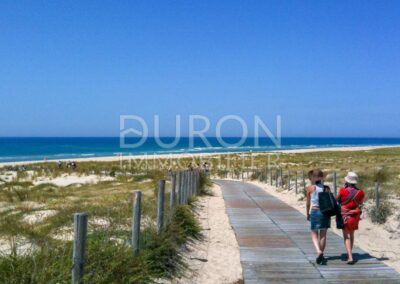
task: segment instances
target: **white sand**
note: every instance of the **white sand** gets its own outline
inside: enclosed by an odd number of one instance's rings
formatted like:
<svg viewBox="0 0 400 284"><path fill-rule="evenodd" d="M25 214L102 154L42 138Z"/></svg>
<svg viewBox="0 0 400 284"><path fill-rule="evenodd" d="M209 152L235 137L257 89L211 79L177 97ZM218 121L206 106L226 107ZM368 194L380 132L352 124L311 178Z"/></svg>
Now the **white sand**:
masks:
<svg viewBox="0 0 400 284"><path fill-rule="evenodd" d="M62 227L57 229L55 233L52 236L53 239L64 241L71 241L74 239L74 235L73 228L68 226L64 226Z"/></svg>
<svg viewBox="0 0 400 284"><path fill-rule="evenodd" d="M348 146L342 147L334 147L314 148L303 149L283 150L279 150L273 151L271 152L278 153L299 153L318 152L324 152L329 151L327 152L338 151L343 151L341 152L350 151L365 151L377 149L388 148L393 148L400 147L400 145L388 145L384 146L356 146L346 147Z"/></svg>
<svg viewBox="0 0 400 284"><path fill-rule="evenodd" d="M6 239L0 238L0 256L5 255L5 256L9 256L13 251L15 251L17 255L26 255L32 252L36 247L36 246L31 243L27 238L21 237L13 237L15 238L10 238Z"/></svg>
<svg viewBox="0 0 400 284"><path fill-rule="evenodd" d="M104 177L96 175L80 176L73 174L69 175L65 174L61 176L54 178L45 177L41 177L37 179L32 183L35 185L43 184L45 183L49 183L54 184L60 187L63 187L68 186L72 184L92 184L97 183L101 181L111 181L115 179L112 177Z"/></svg>
<svg viewBox="0 0 400 284"><path fill-rule="evenodd" d="M348 146L340 147L314 148L303 149L283 150L266 151L254 152L247 151L241 152L224 152L202 153L192 153L170 154L155 154L143 155L121 156L92 157L75 159L76 162L101 161L101 162L122 161L126 161L162 159L173 159L188 158L203 157L205 158L220 155L245 154L260 155L267 153L273 154L274 153L303 153L310 152L333 151L362 151L378 149L385 148L389 148L400 147L400 145L388 145L384 146L362 146L346 147ZM42 160L38 161L7 162L0 163L0 167L7 166L11 166L26 165L36 163L57 162L58 160ZM72 159L61 159L60 161L66 162Z"/></svg>
<svg viewBox="0 0 400 284"><path fill-rule="evenodd" d="M7 171L1 174L0 175L0 181L9 182L13 181L17 176L17 172L15 171ZM1 163L0 165L1 167Z"/></svg>
<svg viewBox="0 0 400 284"><path fill-rule="evenodd" d="M240 256L239 247L236 240L234 232L229 222L229 219L226 213L225 205L220 187L215 184L212 189L214 196L201 197L196 204L197 207L196 212L203 229L204 239L201 241L197 241L189 248L192 250L184 254L189 266L189 271L185 278L173 280L171 283L184 283L209 284L213 283L224 284L232 284L242 279L242 270L240 262Z"/></svg>
<svg viewBox="0 0 400 284"><path fill-rule="evenodd" d="M389 218L385 225L373 224L369 218L368 218L366 210L364 210L359 227L355 234L355 245L358 246L372 255L378 258L389 258L388 260L384 260L385 263L400 272L400 219L396 209L395 214ZM306 215L306 204L305 200L299 201L300 195L299 193L296 197L294 190L289 191L285 190L278 192L275 187L256 181L250 182L262 188L267 192L283 201L298 210L301 214ZM341 236L342 236L341 230L336 229L332 219L332 231ZM400 208L400 200L391 199L391 203L398 208ZM343 253L345 253L345 249L343 246Z"/></svg>
<svg viewBox="0 0 400 284"><path fill-rule="evenodd" d="M32 213L26 214L23 216L22 221L32 225L43 221L45 219L52 216L56 215L58 211L54 210L39 210L37 211L33 211Z"/></svg>

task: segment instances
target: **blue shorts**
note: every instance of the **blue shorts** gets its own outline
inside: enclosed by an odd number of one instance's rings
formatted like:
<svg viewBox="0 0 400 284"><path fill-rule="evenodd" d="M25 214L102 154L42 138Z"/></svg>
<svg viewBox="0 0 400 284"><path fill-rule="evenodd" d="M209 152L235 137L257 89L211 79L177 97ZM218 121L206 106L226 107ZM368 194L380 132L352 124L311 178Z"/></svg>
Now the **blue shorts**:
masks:
<svg viewBox="0 0 400 284"><path fill-rule="evenodd" d="M313 231L317 230L321 230L330 228L330 224L331 218L323 214L322 214L320 210L315 208L312 208L310 216L311 226L311 230Z"/></svg>

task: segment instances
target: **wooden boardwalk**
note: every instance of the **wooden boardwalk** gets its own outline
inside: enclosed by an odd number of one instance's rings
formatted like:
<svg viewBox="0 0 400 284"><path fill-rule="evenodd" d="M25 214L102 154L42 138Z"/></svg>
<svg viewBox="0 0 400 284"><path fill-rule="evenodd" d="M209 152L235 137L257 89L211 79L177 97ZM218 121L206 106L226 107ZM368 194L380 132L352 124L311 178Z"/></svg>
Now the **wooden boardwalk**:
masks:
<svg viewBox="0 0 400 284"><path fill-rule="evenodd" d="M290 206L267 193L262 189L254 185L238 181L216 180L215 182L221 186L228 214L240 248L240 254L244 280L246 284L255 283L390 283L400 283L400 274L377 259L359 248L354 248L355 258L359 261L353 266L347 265L345 261L346 257L342 238L332 232L328 233L327 248L324 255L329 259L327 265L316 265L315 260L315 252L310 237L309 225L304 216Z"/></svg>

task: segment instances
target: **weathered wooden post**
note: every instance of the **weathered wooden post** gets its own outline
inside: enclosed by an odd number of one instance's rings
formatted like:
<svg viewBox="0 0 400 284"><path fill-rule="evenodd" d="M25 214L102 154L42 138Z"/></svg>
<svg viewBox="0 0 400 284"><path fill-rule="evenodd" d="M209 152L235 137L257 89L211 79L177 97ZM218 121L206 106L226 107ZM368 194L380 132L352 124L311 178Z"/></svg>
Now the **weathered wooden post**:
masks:
<svg viewBox="0 0 400 284"><path fill-rule="evenodd" d="M180 171L178 173L178 179L179 183L178 190L178 204L182 204L183 202L183 173L184 172Z"/></svg>
<svg viewBox="0 0 400 284"><path fill-rule="evenodd" d="M197 191L198 195L200 194L201 190L201 172L199 171L197 171L197 181L196 185L197 187Z"/></svg>
<svg viewBox="0 0 400 284"><path fill-rule="evenodd" d="M132 229L132 245L134 253L136 256L139 252L140 231L141 215L141 191L135 191L134 194L133 214Z"/></svg>
<svg viewBox="0 0 400 284"><path fill-rule="evenodd" d="M280 170L276 169L275 174L275 186L278 187L278 180L279 172L278 171Z"/></svg>
<svg viewBox="0 0 400 284"><path fill-rule="evenodd" d="M187 172L186 186L187 190L186 199L186 201L187 203L191 195L191 182L190 175L191 177L190 173L191 173L189 169Z"/></svg>
<svg viewBox="0 0 400 284"><path fill-rule="evenodd" d="M280 166L280 185L283 189L283 170Z"/></svg>
<svg viewBox="0 0 400 284"><path fill-rule="evenodd" d="M194 194L194 182L193 175L193 171L189 171L189 178L190 192L190 196L193 196Z"/></svg>
<svg viewBox="0 0 400 284"><path fill-rule="evenodd" d="M165 180L160 180L159 183L158 197L157 204L157 233L161 233L162 229L163 231L164 223L164 205L165 185Z"/></svg>
<svg viewBox="0 0 400 284"><path fill-rule="evenodd" d="M198 171L195 171L194 174L194 178L195 184L194 182L195 186L194 186L195 188L195 194L198 195L199 195L199 182L198 175ZM227 170L226 173L226 179L228 175L227 174Z"/></svg>
<svg viewBox="0 0 400 284"><path fill-rule="evenodd" d="M306 192L306 188L305 175L304 171L302 171L302 175L303 187L303 191Z"/></svg>
<svg viewBox="0 0 400 284"><path fill-rule="evenodd" d="M298 192L298 173L296 169L295 176L295 193L297 196Z"/></svg>
<svg viewBox="0 0 400 284"><path fill-rule="evenodd" d="M182 193L181 204L185 204L186 196L186 171L182 171Z"/></svg>
<svg viewBox="0 0 400 284"><path fill-rule="evenodd" d="M85 255L87 228L88 215L85 213L74 213L74 232L73 253L73 257L72 280L73 284L81 283L84 271Z"/></svg>
<svg viewBox="0 0 400 284"><path fill-rule="evenodd" d="M189 171L189 189L190 195L189 195L190 197L194 195L194 184L193 171Z"/></svg>
<svg viewBox="0 0 400 284"><path fill-rule="evenodd" d="M193 170L191 173L191 181L192 195L196 196L194 195L196 195L195 184L195 174Z"/></svg>
<svg viewBox="0 0 400 284"><path fill-rule="evenodd" d="M196 173L195 177L196 179L195 178L196 182L196 194L199 195L200 193L200 171L197 170ZM227 176L228 178L228 175Z"/></svg>
<svg viewBox="0 0 400 284"><path fill-rule="evenodd" d="M287 188L289 192L291 188L290 184L291 180L290 174L290 170L288 170L288 183Z"/></svg>
<svg viewBox="0 0 400 284"><path fill-rule="evenodd" d="M195 175L195 171L193 170L191 174L192 176L192 193L195 197L197 195L196 188L196 182Z"/></svg>
<svg viewBox="0 0 400 284"><path fill-rule="evenodd" d="M336 172L333 172L333 187L335 198L337 195L337 179Z"/></svg>
<svg viewBox="0 0 400 284"><path fill-rule="evenodd" d="M376 208L379 208L380 206L380 196L379 194L380 190L380 186L379 182L376 182L375 185L375 198Z"/></svg>
<svg viewBox="0 0 400 284"><path fill-rule="evenodd" d="M172 177L172 183L170 197L170 208L172 212L175 206L176 194L176 173L172 173L171 179Z"/></svg>
<svg viewBox="0 0 400 284"><path fill-rule="evenodd" d="M268 181L268 169L266 166L265 171L264 175L265 173L264 179L264 183L266 183L267 185Z"/></svg>
<svg viewBox="0 0 400 284"><path fill-rule="evenodd" d="M184 186L184 203L187 204L189 199L189 171L187 170L185 171Z"/></svg>
<svg viewBox="0 0 400 284"><path fill-rule="evenodd" d="M270 185L272 186L273 185L272 178L272 168L269 168Z"/></svg>

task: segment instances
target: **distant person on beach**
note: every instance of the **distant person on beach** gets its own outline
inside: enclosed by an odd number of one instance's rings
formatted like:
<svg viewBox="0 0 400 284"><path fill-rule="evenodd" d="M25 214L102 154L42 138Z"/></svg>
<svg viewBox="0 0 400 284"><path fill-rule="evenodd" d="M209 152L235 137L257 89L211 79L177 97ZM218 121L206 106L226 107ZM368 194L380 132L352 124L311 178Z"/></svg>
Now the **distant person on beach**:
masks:
<svg viewBox="0 0 400 284"><path fill-rule="evenodd" d="M324 192L329 192L330 190L328 186L324 186L323 181L324 177L324 173L319 169L315 169L308 172L308 176L311 182L311 185L307 187L306 198L307 220L311 222L311 237L312 241L317 253L316 264L322 264L326 262L323 254L326 246L327 229L330 228L330 218L322 213L319 208L319 193Z"/></svg>
<svg viewBox="0 0 400 284"><path fill-rule="evenodd" d="M209 171L209 166L208 162L205 162L204 165L204 170L207 175L208 175Z"/></svg>
<svg viewBox="0 0 400 284"><path fill-rule="evenodd" d="M357 187L358 179L358 175L354 172L349 172L345 178L345 183L344 187L340 188L337 198L338 202L341 204L341 213L343 220L344 226L343 230L342 228L345 247L348 255L347 264L352 265L356 262L353 258L352 252L354 241L354 231L358 229L359 220L362 212L361 207L363 203L365 195L364 191L358 188Z"/></svg>

